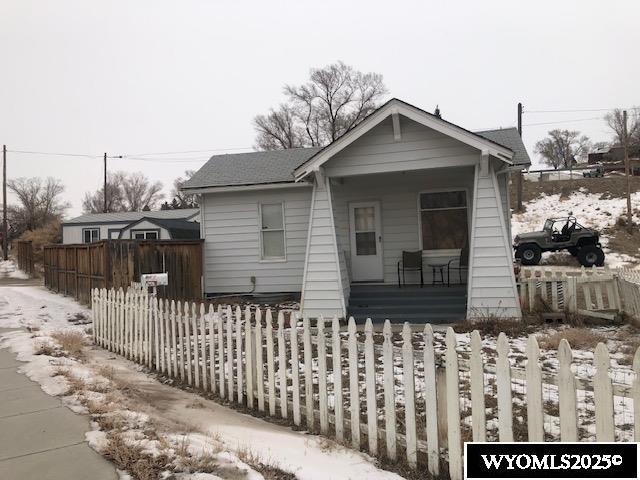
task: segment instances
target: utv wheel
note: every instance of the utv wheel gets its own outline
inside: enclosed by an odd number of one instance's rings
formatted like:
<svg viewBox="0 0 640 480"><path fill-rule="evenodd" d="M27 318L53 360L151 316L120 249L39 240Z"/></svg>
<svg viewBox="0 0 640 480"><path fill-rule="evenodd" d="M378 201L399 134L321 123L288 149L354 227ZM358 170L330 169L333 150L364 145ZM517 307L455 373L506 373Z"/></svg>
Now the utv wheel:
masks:
<svg viewBox="0 0 640 480"><path fill-rule="evenodd" d="M571 255L575 257L578 255L579 249L578 247L568 247L567 250Z"/></svg>
<svg viewBox="0 0 640 480"><path fill-rule="evenodd" d="M541 248L534 244L528 244L519 246L516 253L516 257L520 258L522 265L537 265L541 258Z"/></svg>
<svg viewBox="0 0 640 480"><path fill-rule="evenodd" d="M578 260L581 265L586 267L599 266L603 266L604 264L605 255L601 248L594 245L587 245L579 249L578 256Z"/></svg>

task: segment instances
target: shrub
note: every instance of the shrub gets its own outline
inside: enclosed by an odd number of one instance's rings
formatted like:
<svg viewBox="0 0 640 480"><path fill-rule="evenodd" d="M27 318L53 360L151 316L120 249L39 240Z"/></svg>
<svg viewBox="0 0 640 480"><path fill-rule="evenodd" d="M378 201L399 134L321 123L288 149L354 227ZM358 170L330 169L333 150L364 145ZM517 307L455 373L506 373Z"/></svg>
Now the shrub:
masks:
<svg viewBox="0 0 640 480"><path fill-rule="evenodd" d="M561 340L565 338L573 349L580 349L593 350L601 342L606 342L606 337L602 334L589 328L574 328L573 327L563 329L551 334L548 334L538 337L538 342L541 348L550 350L554 350L558 349Z"/></svg>

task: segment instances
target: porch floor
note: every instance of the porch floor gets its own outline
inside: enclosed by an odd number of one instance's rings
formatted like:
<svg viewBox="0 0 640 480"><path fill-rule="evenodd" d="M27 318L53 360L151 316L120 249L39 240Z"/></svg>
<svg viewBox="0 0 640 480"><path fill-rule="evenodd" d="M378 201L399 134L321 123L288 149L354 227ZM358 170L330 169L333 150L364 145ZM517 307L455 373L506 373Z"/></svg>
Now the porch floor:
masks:
<svg viewBox="0 0 640 480"><path fill-rule="evenodd" d="M467 285L437 286L426 285L422 287L412 285L400 288L396 285L380 285L352 284L348 310L348 315L353 317L359 323L363 323L367 318L371 318L373 323L381 323L388 319L394 322L427 323L439 324L463 320L466 315Z"/></svg>

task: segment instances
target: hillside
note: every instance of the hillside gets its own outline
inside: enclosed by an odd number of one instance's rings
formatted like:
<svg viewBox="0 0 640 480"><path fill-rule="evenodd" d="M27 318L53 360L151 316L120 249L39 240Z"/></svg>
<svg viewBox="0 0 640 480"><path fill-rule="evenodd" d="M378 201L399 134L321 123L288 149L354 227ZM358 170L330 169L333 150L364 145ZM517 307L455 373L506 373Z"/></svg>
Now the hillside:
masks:
<svg viewBox="0 0 640 480"><path fill-rule="evenodd" d="M635 267L640 265L640 234L637 226L632 236L626 232L626 179L622 176L614 175L603 178L593 178L537 182L525 181L523 191L524 212L520 214L514 213L512 219L512 232L514 236L523 232L540 230L546 218L566 216L573 214L581 224L599 230L606 255L605 264L611 267ZM640 226L640 178L634 177L632 181L632 206L634 210L634 223ZM552 254L548 253L543 255L542 262L547 264L578 265L575 259L568 254ZM512 187L512 205L515 206L515 191Z"/></svg>

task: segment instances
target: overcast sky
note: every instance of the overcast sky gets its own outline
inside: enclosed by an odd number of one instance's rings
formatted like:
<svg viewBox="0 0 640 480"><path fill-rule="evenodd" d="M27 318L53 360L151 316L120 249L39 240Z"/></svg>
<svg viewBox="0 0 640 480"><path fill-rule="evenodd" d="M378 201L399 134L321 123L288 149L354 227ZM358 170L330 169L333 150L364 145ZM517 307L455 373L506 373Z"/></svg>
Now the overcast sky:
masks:
<svg viewBox="0 0 640 480"><path fill-rule="evenodd" d="M283 100L282 84L304 82L310 68L341 60L360 70L382 73L391 95L431 111L439 104L444 118L472 130L515 126L517 101L525 105L524 138L531 156L534 143L553 127L578 129L598 141L610 136L600 118L605 112L532 113L541 110L583 110L640 105L640 66L636 51L640 41L640 1L517 1L419 2L338 1L242 2L139 0L1 0L0 5L0 141L13 150L90 154L93 158L9 153L8 177L54 175L66 184L65 198L73 204L69 217L80 213L83 193L101 187L103 153L134 156L141 153L252 148L254 137L251 118ZM143 157L153 161L126 159L109 161L110 170L140 171L165 184L167 193L172 180L186 169L198 169L209 155L205 153ZM550 121L563 123L529 126Z"/></svg>

